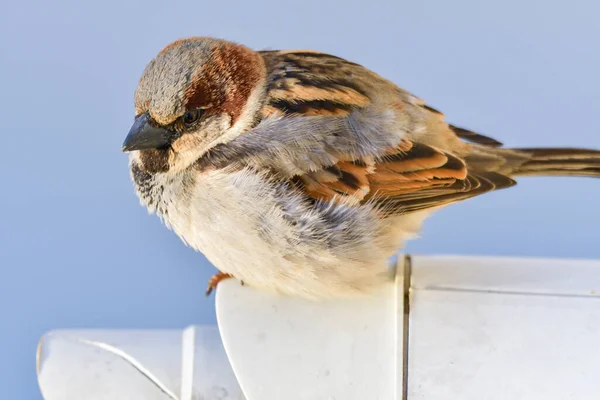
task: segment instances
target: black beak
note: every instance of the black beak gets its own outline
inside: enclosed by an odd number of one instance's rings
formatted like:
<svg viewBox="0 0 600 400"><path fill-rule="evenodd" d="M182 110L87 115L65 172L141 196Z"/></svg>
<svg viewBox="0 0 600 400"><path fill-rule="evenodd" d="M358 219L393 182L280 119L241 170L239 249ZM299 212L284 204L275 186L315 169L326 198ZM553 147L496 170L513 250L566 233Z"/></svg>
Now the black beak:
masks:
<svg viewBox="0 0 600 400"><path fill-rule="evenodd" d="M136 118L122 146L122 151L127 152L135 150L152 149L160 148L169 145L175 136L177 136L177 132L171 131L161 127L153 126L150 122L150 118L147 112Z"/></svg>

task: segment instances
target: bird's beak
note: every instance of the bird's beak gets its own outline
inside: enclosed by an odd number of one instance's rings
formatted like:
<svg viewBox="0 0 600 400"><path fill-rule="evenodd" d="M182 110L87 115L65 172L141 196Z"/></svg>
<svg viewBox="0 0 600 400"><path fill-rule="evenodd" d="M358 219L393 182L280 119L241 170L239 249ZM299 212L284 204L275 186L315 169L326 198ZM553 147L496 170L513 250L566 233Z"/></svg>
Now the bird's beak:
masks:
<svg viewBox="0 0 600 400"><path fill-rule="evenodd" d="M135 150L152 149L160 148L170 144L172 140L177 134L177 133L161 127L153 126L150 122L150 118L148 113L144 113L136 118L122 146L122 151L127 152Z"/></svg>

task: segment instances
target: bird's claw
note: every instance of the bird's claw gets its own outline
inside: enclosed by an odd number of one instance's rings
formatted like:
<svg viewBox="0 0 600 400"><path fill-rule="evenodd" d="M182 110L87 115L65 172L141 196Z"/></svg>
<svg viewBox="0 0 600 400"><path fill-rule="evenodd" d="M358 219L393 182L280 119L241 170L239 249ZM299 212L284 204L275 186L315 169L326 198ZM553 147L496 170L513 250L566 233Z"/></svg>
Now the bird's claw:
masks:
<svg viewBox="0 0 600 400"><path fill-rule="evenodd" d="M231 278L233 278L233 275L227 273L219 272L211 277L208 283L205 295L208 296L216 289L218 284L223 280ZM244 285L243 281L241 284Z"/></svg>

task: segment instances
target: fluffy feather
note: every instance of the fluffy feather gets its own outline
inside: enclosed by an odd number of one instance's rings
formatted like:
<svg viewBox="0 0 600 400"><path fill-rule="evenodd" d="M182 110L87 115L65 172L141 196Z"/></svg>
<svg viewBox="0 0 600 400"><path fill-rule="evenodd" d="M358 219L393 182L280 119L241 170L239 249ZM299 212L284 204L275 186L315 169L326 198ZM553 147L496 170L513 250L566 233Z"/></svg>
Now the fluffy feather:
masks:
<svg viewBox="0 0 600 400"><path fill-rule="evenodd" d="M440 207L517 183L511 177L526 175L600 176L600 151L581 149L506 149L495 139L445 123L444 115L416 97L364 67L332 55L307 51L254 51L232 43L208 38L192 38L172 43L148 65L136 93L136 112L154 117L152 124L180 127L182 115L191 107L202 106L203 118L173 135L174 139L167 147L137 151L131 153L131 171L139 198L188 244L203 253L220 271L234 276L250 286L314 299L368 292L386 277L387 260L404 241L417 235L423 220Z"/></svg>

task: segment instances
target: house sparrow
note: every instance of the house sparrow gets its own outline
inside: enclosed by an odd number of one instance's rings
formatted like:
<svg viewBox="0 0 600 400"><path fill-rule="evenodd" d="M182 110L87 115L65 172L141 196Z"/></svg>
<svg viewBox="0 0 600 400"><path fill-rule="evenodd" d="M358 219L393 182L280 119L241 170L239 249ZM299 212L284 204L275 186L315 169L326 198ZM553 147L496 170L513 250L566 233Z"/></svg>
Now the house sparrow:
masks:
<svg viewBox="0 0 600 400"><path fill-rule="evenodd" d="M252 287L315 299L367 292L387 277L387 261L406 240L416 235L422 223L435 209L485 193L515 185L514 176L553 175L600 177L600 151L570 148L547 149L541 148L507 149L494 139L446 123L442 114L411 94L363 66L332 55L311 51L255 51L235 43L207 37L194 37L169 43L145 68L135 94L136 119L122 147L130 154L130 171L141 203L154 213L187 244L201 252L222 272L211 279L211 289L224 277L233 276Z"/></svg>

